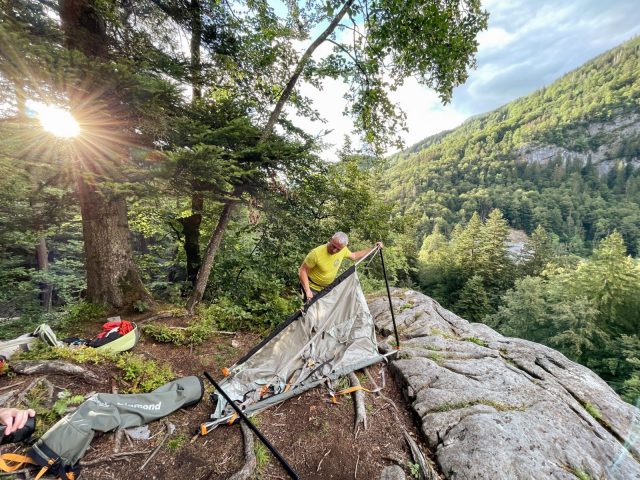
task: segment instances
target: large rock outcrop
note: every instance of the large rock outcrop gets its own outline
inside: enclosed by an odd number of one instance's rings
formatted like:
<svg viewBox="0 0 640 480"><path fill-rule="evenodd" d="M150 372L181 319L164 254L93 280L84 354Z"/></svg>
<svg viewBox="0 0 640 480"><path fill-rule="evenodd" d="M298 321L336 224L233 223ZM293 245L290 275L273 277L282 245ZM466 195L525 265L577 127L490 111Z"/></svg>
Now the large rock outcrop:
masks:
<svg viewBox="0 0 640 480"><path fill-rule="evenodd" d="M404 392L421 422L421 429L445 479L640 479L640 410L622 400L606 383L590 370L569 360L557 351L526 340L504 337L485 325L470 323L442 307L432 299L418 292L395 290L393 297L394 310L402 341L400 350L390 367L402 384ZM370 309L379 331L390 336L393 330L387 297L370 299Z"/></svg>

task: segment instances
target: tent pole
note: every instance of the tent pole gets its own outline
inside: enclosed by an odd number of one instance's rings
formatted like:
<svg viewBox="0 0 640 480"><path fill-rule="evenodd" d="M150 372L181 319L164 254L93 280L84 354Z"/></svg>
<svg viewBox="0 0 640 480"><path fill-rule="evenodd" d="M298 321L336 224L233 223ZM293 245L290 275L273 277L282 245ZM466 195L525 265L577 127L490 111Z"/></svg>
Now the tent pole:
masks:
<svg viewBox="0 0 640 480"><path fill-rule="evenodd" d="M390 289L387 276L384 260L382 249L380 249L380 255L382 263L383 272L385 281L388 298L391 314L396 342L396 350L400 350L400 343L397 328L393 307L390 293Z"/></svg>
<svg viewBox="0 0 640 480"><path fill-rule="evenodd" d="M299 480L299 476L287 462L255 426L245 415L242 411L228 396L215 381L209 373L205 371L204 374L207 379L212 383L215 388L233 408L238 415L260 440L271 452L274 455L284 468L292 479Z"/></svg>

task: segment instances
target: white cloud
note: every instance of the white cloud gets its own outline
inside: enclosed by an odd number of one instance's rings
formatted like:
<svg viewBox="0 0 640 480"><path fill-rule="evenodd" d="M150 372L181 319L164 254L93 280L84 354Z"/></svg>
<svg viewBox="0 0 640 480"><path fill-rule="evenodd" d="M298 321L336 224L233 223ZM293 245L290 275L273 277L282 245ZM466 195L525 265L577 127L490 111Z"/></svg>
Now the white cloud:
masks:
<svg viewBox="0 0 640 480"><path fill-rule="evenodd" d="M482 32L478 35L479 51L504 48L507 45L512 42L516 35L508 32L505 29L497 27L499 28L490 28L487 30Z"/></svg>

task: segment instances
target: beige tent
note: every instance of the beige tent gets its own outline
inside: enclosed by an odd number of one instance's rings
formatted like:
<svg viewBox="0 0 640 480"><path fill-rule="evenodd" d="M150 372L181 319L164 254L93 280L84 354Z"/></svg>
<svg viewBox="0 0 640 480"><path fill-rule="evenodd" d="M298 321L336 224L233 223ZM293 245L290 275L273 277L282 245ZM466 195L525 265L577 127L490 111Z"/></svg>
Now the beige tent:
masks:
<svg viewBox="0 0 640 480"><path fill-rule="evenodd" d="M360 285L355 265L336 279L334 283L317 295L301 310L292 315L271 334L228 370L228 376L220 382L220 387L249 415L294 396L320 384L329 382L353 371L378 362L385 357L378 352L373 321ZM221 395L215 393L211 396L217 405L209 423L202 424L203 434L233 417L234 412Z"/></svg>

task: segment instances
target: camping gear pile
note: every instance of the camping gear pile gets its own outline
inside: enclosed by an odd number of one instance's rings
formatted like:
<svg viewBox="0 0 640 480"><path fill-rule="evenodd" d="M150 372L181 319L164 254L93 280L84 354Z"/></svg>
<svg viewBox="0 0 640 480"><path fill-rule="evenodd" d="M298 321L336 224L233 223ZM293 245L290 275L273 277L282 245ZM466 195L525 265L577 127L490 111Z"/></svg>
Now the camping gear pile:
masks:
<svg viewBox="0 0 640 480"><path fill-rule="evenodd" d="M113 317L108 319L109 321L102 326L102 331L96 335L94 339L83 339L75 337L70 337L63 340L63 342L72 346L78 346L82 345L113 353L117 353L129 350L135 346L139 340L140 334L138 327L135 323L120 319L120 317Z"/></svg>
<svg viewBox="0 0 640 480"><path fill-rule="evenodd" d="M22 335L14 339L0 342L0 369L15 353L28 351L34 347L36 341L40 340L52 347L61 347L67 345L71 347L78 346L85 346L112 353L119 353L132 349L140 339L140 331L135 323L120 319L120 317L111 317L102 327L102 331L92 339L83 339L76 337L72 337L59 341L51 328L46 324L41 324L33 332Z"/></svg>

